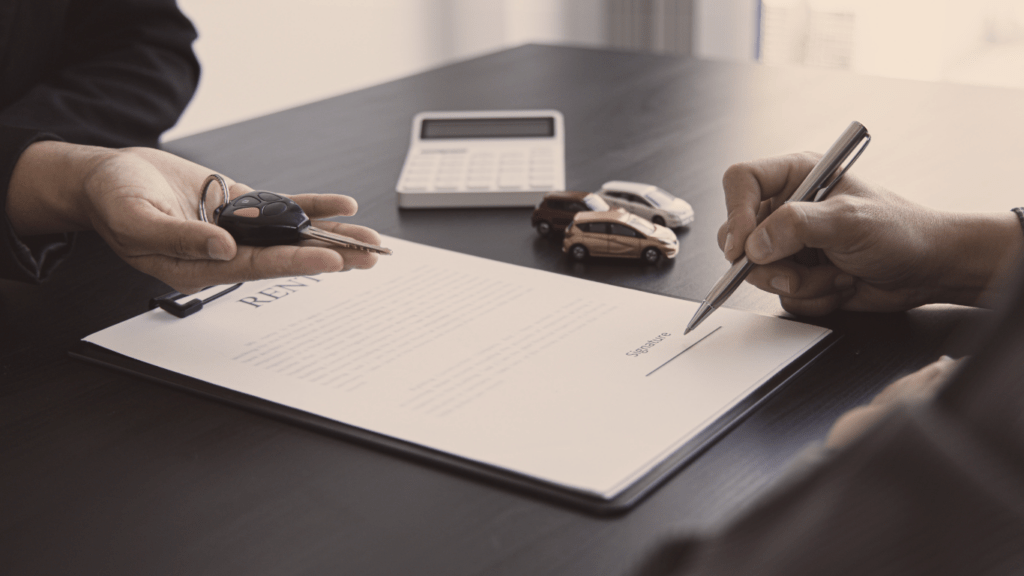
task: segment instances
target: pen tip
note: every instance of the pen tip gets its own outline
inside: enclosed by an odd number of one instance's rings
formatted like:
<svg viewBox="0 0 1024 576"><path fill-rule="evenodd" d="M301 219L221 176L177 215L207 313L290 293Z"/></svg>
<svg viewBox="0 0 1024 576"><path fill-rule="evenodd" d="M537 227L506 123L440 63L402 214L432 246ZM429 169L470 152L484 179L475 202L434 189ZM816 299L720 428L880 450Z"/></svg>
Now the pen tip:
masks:
<svg viewBox="0 0 1024 576"><path fill-rule="evenodd" d="M684 336L688 334L692 331L692 329L691 327L687 327L684 331Z"/></svg>

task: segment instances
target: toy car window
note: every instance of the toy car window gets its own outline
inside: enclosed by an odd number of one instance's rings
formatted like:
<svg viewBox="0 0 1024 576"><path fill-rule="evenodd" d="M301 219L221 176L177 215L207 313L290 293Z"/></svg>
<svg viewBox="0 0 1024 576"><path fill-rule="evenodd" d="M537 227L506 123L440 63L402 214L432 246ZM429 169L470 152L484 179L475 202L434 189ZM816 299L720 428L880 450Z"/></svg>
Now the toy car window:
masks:
<svg viewBox="0 0 1024 576"><path fill-rule="evenodd" d="M649 222L634 215L630 214L627 220L629 224L647 234L651 234L655 232L655 227Z"/></svg>
<svg viewBox="0 0 1024 576"><path fill-rule="evenodd" d="M547 200L547 207L552 210L566 210L565 202L560 200Z"/></svg>
<svg viewBox="0 0 1024 576"><path fill-rule="evenodd" d="M584 197L584 203L588 206L590 210L600 212L610 210L610 207L603 198L595 194L591 193Z"/></svg>
<svg viewBox="0 0 1024 576"><path fill-rule="evenodd" d="M608 234L608 223L600 222L592 222L589 226L589 232L596 233L601 233Z"/></svg>
<svg viewBox="0 0 1024 576"><path fill-rule="evenodd" d="M655 206L660 208L668 206L672 203L673 197L663 190L656 188L645 195L647 200Z"/></svg>
<svg viewBox="0 0 1024 576"><path fill-rule="evenodd" d="M587 223L581 223L579 224L575 224L575 226L579 231L584 232L589 232L590 230L590 225ZM570 229L572 226L572 224L570 224Z"/></svg>
<svg viewBox="0 0 1024 576"><path fill-rule="evenodd" d="M630 195L629 200L634 203L646 206L651 206L651 203L644 198L639 196L634 195Z"/></svg>
<svg viewBox="0 0 1024 576"><path fill-rule="evenodd" d="M610 225L612 234L620 236L633 237L637 237L636 231L629 227L624 225L611 223Z"/></svg>
<svg viewBox="0 0 1024 576"><path fill-rule="evenodd" d="M587 206L580 202L569 202L567 208L569 210L575 212L584 211L588 210Z"/></svg>

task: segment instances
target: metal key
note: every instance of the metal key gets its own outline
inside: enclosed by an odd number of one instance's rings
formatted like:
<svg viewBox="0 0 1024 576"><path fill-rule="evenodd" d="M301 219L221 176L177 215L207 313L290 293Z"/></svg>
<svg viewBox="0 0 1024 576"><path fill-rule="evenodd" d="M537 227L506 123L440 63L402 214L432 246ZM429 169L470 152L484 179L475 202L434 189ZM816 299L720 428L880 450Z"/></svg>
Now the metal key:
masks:
<svg viewBox="0 0 1024 576"><path fill-rule="evenodd" d="M315 239L349 248L362 250L391 256L392 251L384 247L362 242L355 239L326 231L312 226L309 218L297 203L289 198L278 194L266 191L254 191L234 199L214 212L216 223L228 231L239 244L255 246L269 246L295 243L304 239Z"/></svg>

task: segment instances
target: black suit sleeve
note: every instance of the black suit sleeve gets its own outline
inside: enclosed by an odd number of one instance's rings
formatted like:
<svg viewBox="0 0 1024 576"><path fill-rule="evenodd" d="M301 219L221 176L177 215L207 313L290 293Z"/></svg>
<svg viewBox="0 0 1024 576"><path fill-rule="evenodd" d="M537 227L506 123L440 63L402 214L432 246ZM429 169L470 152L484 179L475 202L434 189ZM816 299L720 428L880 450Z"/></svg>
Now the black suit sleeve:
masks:
<svg viewBox="0 0 1024 576"><path fill-rule="evenodd" d="M6 212L8 187L15 166L23 151L31 144L39 141L56 140L56 136L34 130L9 127L0 125L0 278L10 279L36 283L43 281L52 271L60 260L70 252L73 238L72 234L59 234L39 236L23 239L15 235Z"/></svg>
<svg viewBox="0 0 1024 576"><path fill-rule="evenodd" d="M48 54L49 66L45 76L32 83L0 112L0 124L51 132L70 142L117 147L141 145L156 146L161 133L174 125L193 94L199 79L199 66L191 47L197 33L172 0L74 0L66 3L64 15L56 15L42 3L31 2L20 6L19 18L27 19L12 29L7 58L14 79L34 76L33 69L17 70L18 62L39 64L40 54ZM47 22L56 16L64 18L58 25Z"/></svg>

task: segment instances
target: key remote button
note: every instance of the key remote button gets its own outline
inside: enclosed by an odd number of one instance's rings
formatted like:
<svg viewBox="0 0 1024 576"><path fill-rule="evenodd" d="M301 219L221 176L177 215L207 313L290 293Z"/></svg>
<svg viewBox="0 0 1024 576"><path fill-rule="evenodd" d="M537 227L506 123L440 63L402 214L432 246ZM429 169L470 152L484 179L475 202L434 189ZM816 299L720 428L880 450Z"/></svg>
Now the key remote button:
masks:
<svg viewBox="0 0 1024 576"><path fill-rule="evenodd" d="M232 215L244 217L249 218L256 218L260 215L260 211L258 207L252 206L254 207L245 207L234 210Z"/></svg>
<svg viewBox="0 0 1024 576"><path fill-rule="evenodd" d="M283 213L287 211L288 207L284 202L274 202L263 206L262 211L263 215L270 216L275 216ZM247 208L242 210L248 210Z"/></svg>
<svg viewBox="0 0 1024 576"><path fill-rule="evenodd" d="M259 199L249 196L243 196L243 197L236 199L233 203L234 206L250 206L258 204L260 201Z"/></svg>
<svg viewBox="0 0 1024 576"><path fill-rule="evenodd" d="M273 193L267 192L259 192L258 197L262 200L268 202L279 202L283 199L278 195Z"/></svg>

